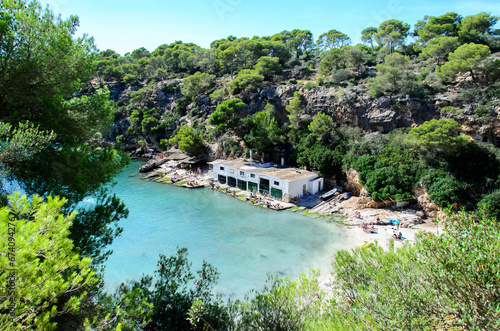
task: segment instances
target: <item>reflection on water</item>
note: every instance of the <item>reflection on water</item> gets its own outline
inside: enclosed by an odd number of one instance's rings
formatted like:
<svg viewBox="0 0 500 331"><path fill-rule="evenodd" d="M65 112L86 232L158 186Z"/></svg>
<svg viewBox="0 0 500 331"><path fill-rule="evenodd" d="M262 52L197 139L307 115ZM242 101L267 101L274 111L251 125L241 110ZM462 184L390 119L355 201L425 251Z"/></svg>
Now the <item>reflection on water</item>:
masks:
<svg viewBox="0 0 500 331"><path fill-rule="evenodd" d="M203 259L215 266L221 274L217 290L227 296L240 299L252 288L260 289L267 277L267 273L276 273L283 277L294 277L312 267L317 268L326 264L335 249L341 244L342 236L338 227L321 220L311 218L288 211L277 211L260 208L208 189L191 190L142 180L131 174L137 174L139 162L132 162L119 176L114 191L126 204L130 211L129 218L120 222L125 231L116 239L111 248L113 252L106 264L106 273L105 277L107 289L113 289L120 283L128 279L138 279L143 273L153 274L160 253L169 256L175 254L177 247L187 247L190 259L193 263L193 270L199 270Z"/></svg>

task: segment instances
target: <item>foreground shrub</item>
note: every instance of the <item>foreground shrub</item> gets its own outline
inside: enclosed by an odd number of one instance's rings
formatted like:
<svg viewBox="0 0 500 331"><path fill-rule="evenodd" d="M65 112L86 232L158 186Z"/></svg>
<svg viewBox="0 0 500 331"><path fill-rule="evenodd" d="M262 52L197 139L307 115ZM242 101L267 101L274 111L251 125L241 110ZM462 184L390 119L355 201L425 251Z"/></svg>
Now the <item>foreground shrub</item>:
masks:
<svg viewBox="0 0 500 331"><path fill-rule="evenodd" d="M500 276L500 268L497 248L500 242L500 226L489 218L477 219L470 214L463 213L446 217L444 230L437 234L431 233L421 233L415 246L406 245L396 250L390 242L388 251L377 245L366 248L339 251L333 263L335 278L338 282L339 290L335 299L331 305L333 313L347 315L358 321L349 325L355 330L357 323L368 324L370 329L391 330L455 329L476 330L497 330L500 326Z"/></svg>

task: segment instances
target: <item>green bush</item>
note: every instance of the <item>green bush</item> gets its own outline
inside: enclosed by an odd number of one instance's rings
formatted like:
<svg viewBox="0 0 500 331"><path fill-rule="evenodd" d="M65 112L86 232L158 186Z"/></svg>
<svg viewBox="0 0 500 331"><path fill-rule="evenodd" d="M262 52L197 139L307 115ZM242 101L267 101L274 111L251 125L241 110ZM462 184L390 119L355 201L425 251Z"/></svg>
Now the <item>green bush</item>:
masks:
<svg viewBox="0 0 500 331"><path fill-rule="evenodd" d="M194 75L187 77L183 80L182 93L189 98L192 99L199 96L210 88L214 84L215 76L207 73L196 72Z"/></svg>
<svg viewBox="0 0 500 331"><path fill-rule="evenodd" d="M378 168L373 171L366 174L366 180L365 187L370 192L372 199L379 201L393 200L398 201L411 199L414 197L411 193L415 181L412 175L412 170L409 166L397 168L390 166Z"/></svg>
<svg viewBox="0 0 500 331"><path fill-rule="evenodd" d="M498 243L500 239L498 224L490 219L473 217L464 213L444 218L446 231L439 231L439 235L431 232L423 233L419 236L415 246L406 245L395 250L393 241L387 247L376 244L368 248L358 248L338 251L333 262L333 275L337 287L339 300L329 308L339 313L344 323L339 330L431 330L435 329L496 330L500 327L500 311L498 307L499 270L498 251L493 243ZM344 314L354 318L353 322L343 318Z"/></svg>
<svg viewBox="0 0 500 331"><path fill-rule="evenodd" d="M426 187L431 201L444 207L450 206L456 203L460 203L464 201L465 192L464 185L448 172L443 170L432 169L422 180L424 187Z"/></svg>
<svg viewBox="0 0 500 331"><path fill-rule="evenodd" d="M367 180L367 175L372 172L375 168L376 165L380 158L374 155L362 155L358 157L357 157L353 163L352 166L354 169L358 171L358 173L359 179L362 184L365 184Z"/></svg>
<svg viewBox="0 0 500 331"><path fill-rule="evenodd" d="M434 119L411 129L409 135L417 139L417 143L429 151L450 154L456 153L459 150L466 146L469 140L466 136L459 136L460 126L454 119L442 119L438 120Z"/></svg>
<svg viewBox="0 0 500 331"><path fill-rule="evenodd" d="M345 69L339 69L341 70L336 70L332 72L331 77L331 83L332 81L335 85L339 85L342 84L347 85L350 79L354 77L353 73L349 70Z"/></svg>
<svg viewBox="0 0 500 331"><path fill-rule="evenodd" d="M145 134L151 134L158 129L160 128L158 127L160 123L159 119L152 114L147 114L149 115L145 115L141 123L142 132Z"/></svg>
<svg viewBox="0 0 500 331"><path fill-rule="evenodd" d="M226 97L227 93L225 89L216 89L210 96L211 98L216 100L221 101Z"/></svg>
<svg viewBox="0 0 500 331"><path fill-rule="evenodd" d="M310 81L308 82L304 85L304 89L307 90L314 89L312 88L316 87L316 84L313 82Z"/></svg>
<svg viewBox="0 0 500 331"><path fill-rule="evenodd" d="M480 214L486 216L484 217L495 219L496 221L500 221L500 189L482 197L477 206L477 210Z"/></svg>
<svg viewBox="0 0 500 331"><path fill-rule="evenodd" d="M187 125L183 125L177 132L175 136L169 140L169 144L172 145L177 144L180 150L187 153L195 154L199 154L203 152L205 148L205 145L200 133L193 128Z"/></svg>
<svg viewBox="0 0 500 331"><path fill-rule="evenodd" d="M236 98L225 100L225 101L217 106L216 111L210 116L209 120L209 124L216 126L218 131L223 131L227 129L235 129L240 123L240 119L239 115L243 112L245 108L245 104L240 99Z"/></svg>
<svg viewBox="0 0 500 331"><path fill-rule="evenodd" d="M255 91L260 86L264 79L264 76L259 74L254 70L245 69L240 71L236 77L229 83L227 87L230 93L234 95L244 90L247 91Z"/></svg>
<svg viewBox="0 0 500 331"><path fill-rule="evenodd" d="M135 81L136 81L136 76L131 74L127 74L123 77L123 81L127 84L130 84Z"/></svg>
<svg viewBox="0 0 500 331"><path fill-rule="evenodd" d="M279 62L279 57L274 57L264 56L260 58L259 59L254 67L255 71L259 74L264 76L266 80L268 80L275 74L280 72L281 70L281 66Z"/></svg>
<svg viewBox="0 0 500 331"><path fill-rule="evenodd" d="M447 106L440 109L440 111L441 114L451 113L454 114L462 114L463 112L463 110L455 108L456 107L451 106Z"/></svg>
<svg viewBox="0 0 500 331"><path fill-rule="evenodd" d="M316 141L313 145L308 147L304 146L299 146L299 151L297 157L297 166L306 166L308 169L315 170L327 177L341 176L342 162L342 155L340 154L334 149L324 144L320 141Z"/></svg>

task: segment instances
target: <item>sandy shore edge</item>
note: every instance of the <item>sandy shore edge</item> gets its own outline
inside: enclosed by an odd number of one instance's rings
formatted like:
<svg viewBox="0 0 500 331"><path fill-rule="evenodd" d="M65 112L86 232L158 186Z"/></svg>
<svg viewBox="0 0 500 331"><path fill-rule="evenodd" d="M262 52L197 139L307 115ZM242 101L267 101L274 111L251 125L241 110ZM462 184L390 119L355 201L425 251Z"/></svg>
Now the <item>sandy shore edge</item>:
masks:
<svg viewBox="0 0 500 331"><path fill-rule="evenodd" d="M335 213L329 213L323 216L337 215L342 218L342 222L339 226L343 233L343 238L342 243L338 245L338 249L351 249L359 247L368 242L376 243L380 246L387 247L394 234L402 233L403 240L395 240L394 246L397 248L405 244L412 244L416 242L416 234L422 231L438 232L439 227L432 220L419 217L414 210L403 209L397 210L389 208L381 208L379 209L362 207L359 197L352 197L346 200L334 203ZM320 269L319 283L321 290L327 290L332 284L332 260L335 256L336 251L332 251L328 261L323 261L316 269ZM291 204L281 203L288 208L298 206L303 210L314 211L314 207L319 203L320 197L316 196L305 204ZM206 172L195 177L202 182L209 187L209 177ZM363 223L367 225L373 224L375 232L365 232L361 226ZM167 183L171 181L161 175L160 178L155 178L156 181ZM249 192L237 190L240 197L249 195ZM386 223L390 220L396 220L400 221L400 225ZM230 192L235 189L225 185L220 185L220 189L228 188ZM183 175L188 171L178 170L175 172Z"/></svg>

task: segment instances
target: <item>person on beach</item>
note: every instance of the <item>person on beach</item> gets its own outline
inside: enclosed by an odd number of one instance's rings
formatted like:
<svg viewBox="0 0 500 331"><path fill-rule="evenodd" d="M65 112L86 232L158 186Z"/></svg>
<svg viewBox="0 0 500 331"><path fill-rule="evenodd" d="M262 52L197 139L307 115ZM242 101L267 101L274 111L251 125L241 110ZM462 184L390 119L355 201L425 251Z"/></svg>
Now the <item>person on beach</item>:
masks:
<svg viewBox="0 0 500 331"><path fill-rule="evenodd" d="M366 227L365 232L368 233L374 233L375 231L373 223L368 227Z"/></svg>

